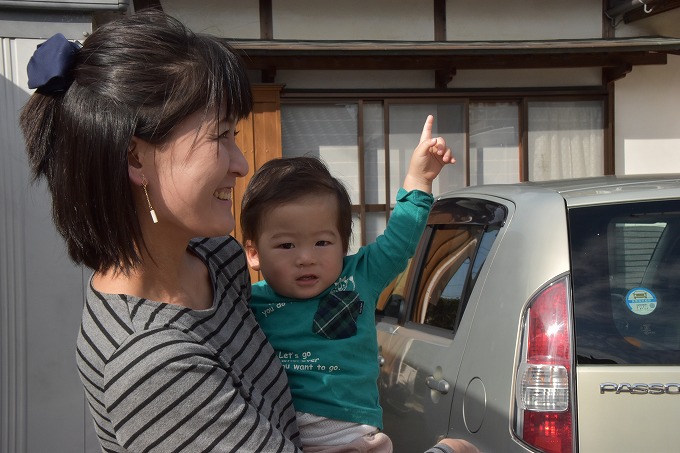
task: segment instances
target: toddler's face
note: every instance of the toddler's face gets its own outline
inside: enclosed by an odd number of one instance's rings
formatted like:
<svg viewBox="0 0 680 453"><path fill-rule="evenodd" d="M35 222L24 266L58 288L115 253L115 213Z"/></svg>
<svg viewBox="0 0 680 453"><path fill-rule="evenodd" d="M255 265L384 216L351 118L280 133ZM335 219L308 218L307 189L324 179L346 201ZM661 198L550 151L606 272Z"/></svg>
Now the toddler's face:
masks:
<svg viewBox="0 0 680 453"><path fill-rule="evenodd" d="M260 270L272 289L282 296L300 299L307 299L318 295L335 282L341 273L344 255L342 240L337 227L338 208L337 201L333 195L310 195L300 199L277 207L265 215L260 231L260 236L255 244L247 249L249 262L254 269Z"/></svg>

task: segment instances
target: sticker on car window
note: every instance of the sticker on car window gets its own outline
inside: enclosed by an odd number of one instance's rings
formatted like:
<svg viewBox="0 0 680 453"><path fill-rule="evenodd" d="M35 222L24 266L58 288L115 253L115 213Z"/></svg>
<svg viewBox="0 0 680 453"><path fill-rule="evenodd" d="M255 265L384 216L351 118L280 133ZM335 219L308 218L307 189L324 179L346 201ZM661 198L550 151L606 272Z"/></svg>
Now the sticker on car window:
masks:
<svg viewBox="0 0 680 453"><path fill-rule="evenodd" d="M640 315L647 315L653 312L657 306L657 299L654 293L649 289L641 287L630 289L626 296L626 303L631 312Z"/></svg>

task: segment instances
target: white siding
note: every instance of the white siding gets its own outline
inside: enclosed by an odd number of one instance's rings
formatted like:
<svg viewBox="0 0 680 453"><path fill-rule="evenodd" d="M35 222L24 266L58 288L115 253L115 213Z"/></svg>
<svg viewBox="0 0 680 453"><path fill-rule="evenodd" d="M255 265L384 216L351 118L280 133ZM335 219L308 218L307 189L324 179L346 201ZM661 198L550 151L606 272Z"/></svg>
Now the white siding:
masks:
<svg viewBox="0 0 680 453"><path fill-rule="evenodd" d="M0 99L0 134L2 141L0 156L0 185L3 195L0 199L0 325L0 452L65 452L100 451L92 436L92 425L75 365L75 344L84 297L83 270L71 264L51 221L50 202L44 184L32 186L22 137L17 126L19 111L29 97L25 69L31 54L40 40L0 38Z"/></svg>
<svg viewBox="0 0 680 453"><path fill-rule="evenodd" d="M668 65L660 66L648 66L636 67L628 76L616 83L616 138L615 142L617 174L680 172L680 56L668 55Z"/></svg>
<svg viewBox="0 0 680 453"><path fill-rule="evenodd" d="M276 39L347 40L434 40L433 0L340 0L273 0L273 31Z"/></svg>
<svg viewBox="0 0 680 453"><path fill-rule="evenodd" d="M602 2L589 0L536 0L490 1L448 0L446 5L447 23L447 39L451 41L536 40L559 39L599 38L602 34Z"/></svg>
<svg viewBox="0 0 680 453"><path fill-rule="evenodd" d="M191 1L181 0L162 0L163 10L179 19L195 32L207 33L227 38L260 39L260 25L258 1L252 0L245 1L241 0L195 0Z"/></svg>
<svg viewBox="0 0 680 453"><path fill-rule="evenodd" d="M615 102L615 126L616 174L654 173L680 172L680 116L679 112L680 100L680 56L668 54L668 65L635 67L631 73L616 83ZM663 14L626 25L622 23L618 24L616 31L617 36L658 35L673 37L680 37L680 8Z"/></svg>

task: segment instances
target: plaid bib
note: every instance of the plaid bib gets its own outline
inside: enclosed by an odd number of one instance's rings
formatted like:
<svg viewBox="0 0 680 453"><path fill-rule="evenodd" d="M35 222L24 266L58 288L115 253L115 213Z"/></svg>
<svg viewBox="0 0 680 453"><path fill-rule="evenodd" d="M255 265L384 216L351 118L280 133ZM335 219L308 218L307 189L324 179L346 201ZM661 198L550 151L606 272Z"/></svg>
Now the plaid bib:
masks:
<svg viewBox="0 0 680 453"><path fill-rule="evenodd" d="M329 339L341 339L348 338L355 335L357 331L357 327L356 323L359 315L362 313L364 302L359 298L359 294L354 291L339 291L330 294L320 301L313 320L312 331L316 334Z"/></svg>

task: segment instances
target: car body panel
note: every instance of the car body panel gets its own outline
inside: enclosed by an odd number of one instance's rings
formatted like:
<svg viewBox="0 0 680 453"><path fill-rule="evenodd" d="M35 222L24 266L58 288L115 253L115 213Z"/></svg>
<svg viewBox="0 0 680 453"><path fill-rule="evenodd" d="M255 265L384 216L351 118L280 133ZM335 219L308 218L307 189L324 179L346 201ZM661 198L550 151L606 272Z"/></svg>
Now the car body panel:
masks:
<svg viewBox="0 0 680 453"><path fill-rule="evenodd" d="M550 181L537 183L529 182L514 184L504 184L473 186L460 189L442 194L439 198L447 198L454 194L459 195L473 196L477 194L484 196L496 196L501 198L520 199L526 194L547 191L557 193L562 196L569 207L607 203L606 204L654 199L667 199L678 198L678 192L680 188L680 176L674 175L651 175L609 176Z"/></svg>
<svg viewBox="0 0 680 453"><path fill-rule="evenodd" d="M471 327L456 386L464 390L475 380L485 387L486 413L479 429L474 434L464 420L472 408L484 403L475 400L473 396L466 398L466 392L456 393L451 411L450 436L468 438L484 451L526 451L519 441L514 440L507 414L511 412L514 401L514 374L518 356L518 337L522 311L517 307L523 307L540 288L553 279L569 270L567 234L564 205L552 198L560 198L556 194L533 197L529 203L517 204L516 210L506 223L503 235L497 239L496 248L492 262L486 269L483 285L476 286L464 316L473 315L471 324L478 325L474 320L486 319L483 329ZM534 256L531 260L516 260L523 256ZM480 360L480 357L494 357L494 360ZM524 210L540 213L535 215Z"/></svg>
<svg viewBox="0 0 680 453"><path fill-rule="evenodd" d="M680 412L680 366L607 366L579 365L577 369L577 401L579 425L583 427L579 432L579 450L585 452L670 452L680 450L680 430L677 425ZM630 387L621 384L634 385L638 383L678 384L669 388L670 393L655 394L641 393L647 391L644 386L638 386L638 393L633 394L629 393ZM613 386L607 386L605 393L601 392L600 385L605 383L618 384L620 391L613 391Z"/></svg>
<svg viewBox="0 0 680 453"><path fill-rule="evenodd" d="M462 351L462 345L455 348L452 340L413 328L415 325L408 323L404 326L396 326L389 340L389 347L382 350L386 361L381 371L380 383L383 389L381 403L388 417L398 417L398 422L418 427L416 431L421 434L417 437L410 436L408 432L404 432L404 437L397 433L391 435L393 443L398 445L402 451L424 451L428 445L433 445L441 434L447 430L450 410L454 393L452 385L449 391L438 391L428 386L428 379L438 381L455 382ZM388 353L386 349L403 352L396 355ZM397 420L384 420L388 424Z"/></svg>

